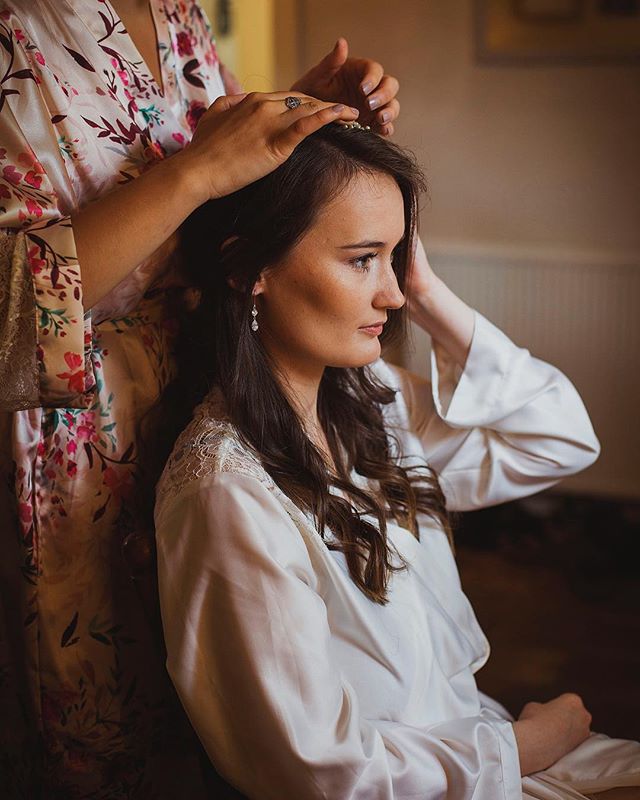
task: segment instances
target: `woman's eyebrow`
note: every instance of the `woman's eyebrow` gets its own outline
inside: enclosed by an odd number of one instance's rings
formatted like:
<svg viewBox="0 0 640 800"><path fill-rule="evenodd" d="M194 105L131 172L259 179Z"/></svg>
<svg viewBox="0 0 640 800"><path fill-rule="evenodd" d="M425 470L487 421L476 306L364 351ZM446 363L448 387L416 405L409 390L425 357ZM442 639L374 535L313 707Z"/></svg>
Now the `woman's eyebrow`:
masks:
<svg viewBox="0 0 640 800"><path fill-rule="evenodd" d="M363 242L356 243L340 246L339 250L340 249L354 249L377 248L381 248L386 246L388 242L380 241L361 241ZM396 246L404 239L404 235L396 242Z"/></svg>
<svg viewBox="0 0 640 800"><path fill-rule="evenodd" d="M387 242L377 241L363 241L363 242L351 244L340 246L340 249L355 249L376 248L380 248L385 246Z"/></svg>

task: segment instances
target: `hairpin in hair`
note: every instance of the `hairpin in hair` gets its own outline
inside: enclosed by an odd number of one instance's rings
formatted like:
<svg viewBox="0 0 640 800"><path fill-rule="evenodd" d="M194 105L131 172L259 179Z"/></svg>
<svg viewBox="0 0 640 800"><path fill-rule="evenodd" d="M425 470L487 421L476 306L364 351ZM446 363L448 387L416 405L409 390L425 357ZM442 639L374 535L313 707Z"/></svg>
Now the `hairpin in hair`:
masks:
<svg viewBox="0 0 640 800"><path fill-rule="evenodd" d="M341 123L341 127L345 129L354 129L367 131L371 131L371 127L362 125L356 121L352 121L354 122Z"/></svg>

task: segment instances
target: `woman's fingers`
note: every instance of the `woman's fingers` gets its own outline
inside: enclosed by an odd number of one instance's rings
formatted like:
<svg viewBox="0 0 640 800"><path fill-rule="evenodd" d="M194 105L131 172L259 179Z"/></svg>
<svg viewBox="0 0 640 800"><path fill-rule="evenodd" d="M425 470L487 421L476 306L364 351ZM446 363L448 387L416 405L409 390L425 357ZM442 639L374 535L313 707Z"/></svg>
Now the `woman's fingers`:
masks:
<svg viewBox="0 0 640 800"><path fill-rule="evenodd" d="M253 92L245 95L244 102L245 106L253 106L260 105L269 114L276 112L280 115L285 115L290 119L296 120L300 117L308 116L326 108L334 108L338 105L343 106L343 112L336 118L346 121L353 121L359 114L359 110L346 105L333 102L326 102L304 94L292 92L281 92L263 93ZM288 107L285 102L288 97L294 97L300 100L300 104L292 108Z"/></svg>
<svg viewBox="0 0 640 800"><path fill-rule="evenodd" d="M277 150L286 158L301 141L325 125L342 119L352 121L356 115L352 109L342 104L322 105L326 106L311 113L305 113L297 118L283 131L277 136L274 143Z"/></svg>
<svg viewBox="0 0 640 800"><path fill-rule="evenodd" d="M285 98L292 96L296 97L303 102L307 102L311 100L316 100L317 98L312 97L303 93L295 91L279 91L270 93L252 92L246 95L248 103L263 101L276 101L282 103L283 110L288 110L284 103Z"/></svg>
<svg viewBox="0 0 640 800"><path fill-rule="evenodd" d="M391 136L394 131L394 122L398 118L400 110L400 104L396 97L399 89L399 83L396 78L384 74L378 85L367 98L367 104L374 115L371 124L375 131L384 136Z"/></svg>
<svg viewBox="0 0 640 800"><path fill-rule="evenodd" d="M297 107L293 109L286 109L286 116L293 121L315 114L324 109L333 109L338 115L334 119L350 122L354 121L359 115L359 110L346 105L342 103L331 103L318 100L314 98L307 98Z"/></svg>
<svg viewBox="0 0 640 800"><path fill-rule="evenodd" d="M400 110L400 104L398 100L394 98L382 109L377 113L375 119L377 124L381 126L394 123L399 116Z"/></svg>
<svg viewBox="0 0 640 800"><path fill-rule="evenodd" d="M336 103L323 101L307 95L290 91L265 93L254 92L223 96L217 99L210 108L218 112L226 111L241 103L247 106L262 105L269 111L275 110L282 114L296 117L315 113L321 109L335 107ZM351 121L359 114L359 110L343 104L344 108L344 117L346 121ZM290 97L294 97L300 100L300 105L293 108L287 107L285 100Z"/></svg>
<svg viewBox="0 0 640 800"><path fill-rule="evenodd" d="M392 76L384 75L376 88L367 98L367 103L372 111L382 110L386 106L388 106L398 93L399 89L399 83L397 79Z"/></svg>
<svg viewBox="0 0 640 800"><path fill-rule="evenodd" d="M360 80L360 87L363 93L369 97L377 90L384 76L384 71L381 64L372 60L362 59L360 62L363 74Z"/></svg>

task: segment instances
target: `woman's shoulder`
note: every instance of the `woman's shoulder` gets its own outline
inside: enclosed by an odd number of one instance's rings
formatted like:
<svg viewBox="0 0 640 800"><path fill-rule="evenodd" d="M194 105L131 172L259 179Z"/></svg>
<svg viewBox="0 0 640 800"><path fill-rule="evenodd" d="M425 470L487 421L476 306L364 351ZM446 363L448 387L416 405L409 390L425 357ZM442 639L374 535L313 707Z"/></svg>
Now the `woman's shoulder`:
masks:
<svg viewBox="0 0 640 800"><path fill-rule="evenodd" d="M256 479L266 485L272 485L272 480L262 465L258 455L242 441L235 427L227 415L219 393L213 392L195 410L191 421L178 437L156 488L156 512L174 498L197 491L204 482L209 482L214 476L224 473L233 473Z"/></svg>

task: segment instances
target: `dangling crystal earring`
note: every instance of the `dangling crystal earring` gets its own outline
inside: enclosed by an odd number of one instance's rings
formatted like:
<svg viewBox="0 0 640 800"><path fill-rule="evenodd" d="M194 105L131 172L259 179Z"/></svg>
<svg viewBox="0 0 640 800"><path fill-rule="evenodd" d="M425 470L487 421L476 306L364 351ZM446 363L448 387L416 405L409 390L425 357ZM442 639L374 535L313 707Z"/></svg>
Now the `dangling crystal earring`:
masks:
<svg viewBox="0 0 640 800"><path fill-rule="evenodd" d="M253 305L251 312L252 317L251 328L254 332L258 331L259 327L257 320L258 311L255 302L255 295Z"/></svg>

